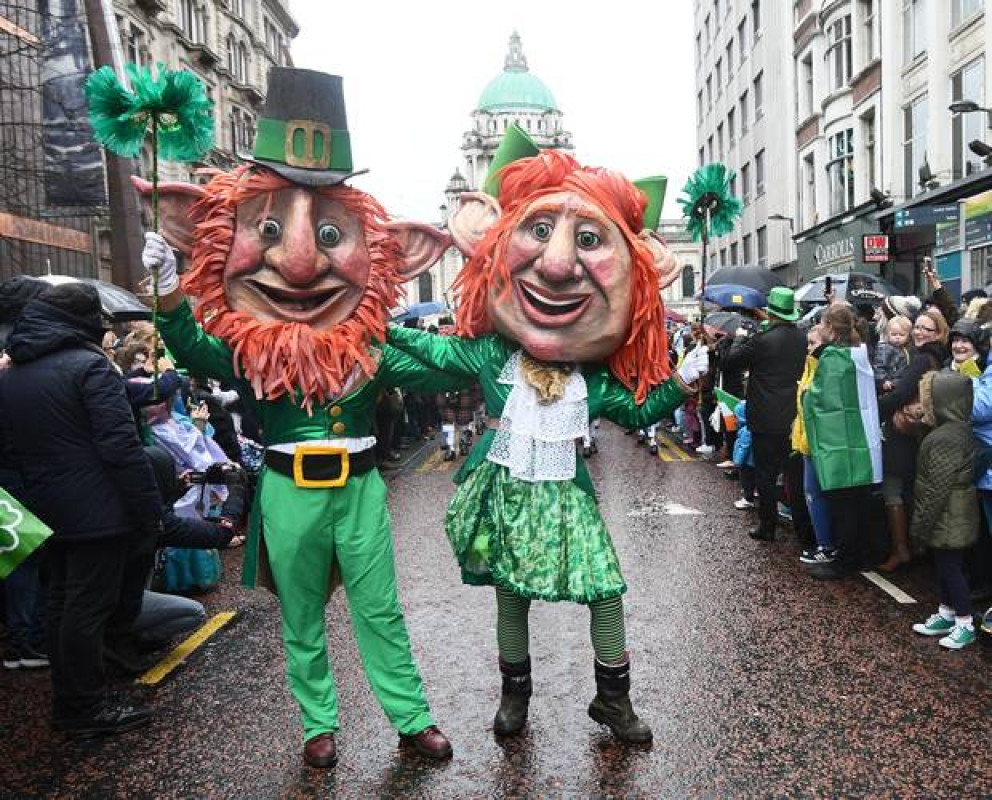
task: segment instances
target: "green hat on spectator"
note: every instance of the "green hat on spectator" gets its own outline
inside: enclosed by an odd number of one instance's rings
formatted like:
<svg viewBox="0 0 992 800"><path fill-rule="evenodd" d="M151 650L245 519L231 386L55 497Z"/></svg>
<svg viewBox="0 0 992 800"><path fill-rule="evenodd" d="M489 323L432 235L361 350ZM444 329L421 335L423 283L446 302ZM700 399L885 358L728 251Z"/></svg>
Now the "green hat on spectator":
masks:
<svg viewBox="0 0 992 800"><path fill-rule="evenodd" d="M800 315L798 310L795 306L795 299L793 290L785 287L773 287L769 293L768 298L768 304L764 310L770 315L779 319L790 322L794 322L798 320Z"/></svg>

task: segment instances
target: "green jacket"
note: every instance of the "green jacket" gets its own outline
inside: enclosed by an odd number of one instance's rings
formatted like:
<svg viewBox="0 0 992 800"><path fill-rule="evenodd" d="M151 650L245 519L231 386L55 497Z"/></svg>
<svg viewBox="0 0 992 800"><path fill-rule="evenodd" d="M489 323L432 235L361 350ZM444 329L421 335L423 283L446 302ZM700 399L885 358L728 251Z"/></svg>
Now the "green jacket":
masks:
<svg viewBox="0 0 992 800"><path fill-rule="evenodd" d="M974 484L974 462L976 446L970 423L973 396L972 381L965 376L948 371L926 375L920 385L920 397L925 413L925 421L936 426L923 440L918 453L911 534L915 539L932 548L945 549L962 549L971 545L978 537L980 522L977 494Z"/></svg>
<svg viewBox="0 0 992 800"><path fill-rule="evenodd" d="M267 446L278 444L321 439L366 437L372 434L378 397L385 388L393 386L431 393L465 388L470 381L431 369L415 358L387 345L379 350L379 364L375 374L348 394L321 405L314 404L312 415L300 405L300 398L284 395L274 401L256 400L248 382L236 376L232 350L224 341L205 332L194 319L190 305L184 300L176 310L159 315L159 326L166 345L181 366L193 373L239 383L245 391L240 393L246 402L254 402ZM242 583L247 586L254 586L258 577L260 542L259 490L255 496L245 550ZM347 491L347 486L340 489L328 489L324 491Z"/></svg>
<svg viewBox="0 0 992 800"><path fill-rule="evenodd" d="M412 329L389 328L386 341L432 367L450 374L474 379L480 384L484 395L487 416L500 418L512 387L497 380L509 357L520 347L494 334L472 339L435 335ZM602 365L582 365L582 372L587 388L590 418L604 417L627 429L645 427L663 418L684 402L687 396L678 380L673 377L651 392L643 404L637 406L633 394ZM455 477L456 482L461 482L486 459L495 431L487 430ZM594 497L594 489L584 463L580 459L574 483Z"/></svg>

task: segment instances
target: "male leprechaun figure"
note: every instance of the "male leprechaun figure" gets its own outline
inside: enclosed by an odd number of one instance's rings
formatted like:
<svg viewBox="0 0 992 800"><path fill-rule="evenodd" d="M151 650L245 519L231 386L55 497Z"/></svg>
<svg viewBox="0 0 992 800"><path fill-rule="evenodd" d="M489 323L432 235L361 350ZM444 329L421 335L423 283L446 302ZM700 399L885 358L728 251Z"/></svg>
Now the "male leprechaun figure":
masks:
<svg viewBox="0 0 992 800"><path fill-rule="evenodd" d="M612 542L599 512L585 464L576 458L576 440L588 434L589 419L602 416L628 429L648 426L680 406L708 365L705 346L692 351L670 378L661 290L679 274L680 266L653 231L660 215L665 183L663 177L632 183L616 172L583 166L562 151L539 151L520 128L510 128L494 159L485 193L466 193L449 225L455 243L469 259L458 278L457 336L440 337L414 330L390 329L389 342L431 365L455 375L477 377L484 394L489 426L455 479L459 485L446 516L446 530L466 583L494 585L497 607L497 639L503 691L493 730L503 736L519 733L526 722L531 691L528 616L531 600L573 601L589 606L597 694L588 708L591 718L608 726L621 742L650 742L651 728L636 714L629 699L630 673L621 596L627 589Z"/></svg>
<svg viewBox="0 0 992 800"><path fill-rule="evenodd" d="M390 221L376 199L344 183L354 172L340 77L304 70L275 67L270 74L266 104L249 164L214 176L207 185L162 184L160 210L164 235L146 234L144 265L159 269L162 337L177 361L193 373L241 382L246 394L256 398L266 449L245 558L245 582L270 579L280 601L289 685L302 711L305 762L322 768L336 764L337 699L326 645L325 612L333 567L343 584L362 661L371 687L404 745L437 760L452 756L450 743L434 724L412 654L397 590L385 486L375 467L372 427L377 399L386 385L432 391L464 384L438 374L383 342L388 310L399 302L399 285L430 266L450 244L446 236L430 226ZM166 241L192 260L180 284L175 259ZM134 181L147 200L149 184ZM196 298L195 312L184 297L184 291Z"/></svg>

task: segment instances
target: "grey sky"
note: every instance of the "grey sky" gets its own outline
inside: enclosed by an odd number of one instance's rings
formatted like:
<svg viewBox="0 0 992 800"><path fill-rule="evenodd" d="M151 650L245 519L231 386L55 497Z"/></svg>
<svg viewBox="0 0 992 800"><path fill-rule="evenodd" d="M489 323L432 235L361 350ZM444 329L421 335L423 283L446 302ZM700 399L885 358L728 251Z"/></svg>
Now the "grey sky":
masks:
<svg viewBox="0 0 992 800"><path fill-rule="evenodd" d="M691 0L616 0L593 4L531 0L501 0L476 3L451 0L290 0L290 9L302 29L292 48L296 66L343 75L355 167L369 167L371 174L355 179L353 184L375 195L393 215L435 221L447 179L461 163L461 134L470 127L470 116L485 85L501 71L511 31L519 31L530 70L548 85L563 112L565 129L572 132L578 158L585 163L618 169L633 179L664 173L669 179L663 217L681 216L676 199L695 163L695 137Z"/></svg>

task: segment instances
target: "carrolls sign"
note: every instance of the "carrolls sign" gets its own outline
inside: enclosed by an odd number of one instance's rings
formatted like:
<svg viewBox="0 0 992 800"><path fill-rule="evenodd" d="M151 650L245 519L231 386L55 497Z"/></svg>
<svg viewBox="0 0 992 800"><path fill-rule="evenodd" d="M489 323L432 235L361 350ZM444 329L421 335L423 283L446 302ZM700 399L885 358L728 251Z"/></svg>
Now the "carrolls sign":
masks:
<svg viewBox="0 0 992 800"><path fill-rule="evenodd" d="M855 256L855 236L848 236L829 243L816 245L814 255L818 268L822 269L835 266L844 262L853 261Z"/></svg>

